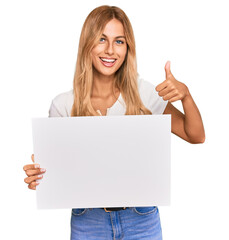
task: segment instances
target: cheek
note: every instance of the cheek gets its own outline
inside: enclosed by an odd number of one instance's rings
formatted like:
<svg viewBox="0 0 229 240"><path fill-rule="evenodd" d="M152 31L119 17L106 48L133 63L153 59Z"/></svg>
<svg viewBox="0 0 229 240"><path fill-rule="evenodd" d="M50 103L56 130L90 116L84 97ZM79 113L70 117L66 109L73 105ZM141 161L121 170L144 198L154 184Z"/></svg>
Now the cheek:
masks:
<svg viewBox="0 0 229 240"><path fill-rule="evenodd" d="M98 58L98 56L100 51L99 51L98 47L97 47L93 48L93 50L91 52L92 62L94 66L97 62Z"/></svg>
<svg viewBox="0 0 229 240"><path fill-rule="evenodd" d="M118 53L121 59L124 61L125 58L127 53L127 48L122 48L124 49L120 49L119 53Z"/></svg>
<svg viewBox="0 0 229 240"><path fill-rule="evenodd" d="M98 56L103 50L103 46L102 45L98 45L92 49L92 55L94 56Z"/></svg>

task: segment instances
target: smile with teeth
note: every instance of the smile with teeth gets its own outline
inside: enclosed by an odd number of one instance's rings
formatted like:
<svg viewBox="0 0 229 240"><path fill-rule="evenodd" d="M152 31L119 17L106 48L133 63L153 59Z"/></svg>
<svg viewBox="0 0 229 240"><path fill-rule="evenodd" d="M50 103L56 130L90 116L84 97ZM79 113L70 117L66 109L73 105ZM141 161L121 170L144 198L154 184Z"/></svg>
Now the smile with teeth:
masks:
<svg viewBox="0 0 229 240"><path fill-rule="evenodd" d="M111 58L104 58L100 57L101 63L106 67L113 67L115 64L117 59Z"/></svg>
<svg viewBox="0 0 229 240"><path fill-rule="evenodd" d="M117 60L115 59L110 59L104 58L99 58L104 62L113 63Z"/></svg>

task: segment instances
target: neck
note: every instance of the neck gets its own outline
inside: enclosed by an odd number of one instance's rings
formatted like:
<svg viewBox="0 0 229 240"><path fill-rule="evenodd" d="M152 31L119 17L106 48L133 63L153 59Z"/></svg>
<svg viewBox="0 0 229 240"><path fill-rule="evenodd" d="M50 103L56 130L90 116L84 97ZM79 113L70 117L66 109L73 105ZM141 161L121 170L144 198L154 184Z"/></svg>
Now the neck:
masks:
<svg viewBox="0 0 229 240"><path fill-rule="evenodd" d="M110 76L106 76L102 75L98 76L97 74L94 74L93 79L92 93L92 97L106 97L112 95L113 95L113 84L115 80L115 79L114 75Z"/></svg>

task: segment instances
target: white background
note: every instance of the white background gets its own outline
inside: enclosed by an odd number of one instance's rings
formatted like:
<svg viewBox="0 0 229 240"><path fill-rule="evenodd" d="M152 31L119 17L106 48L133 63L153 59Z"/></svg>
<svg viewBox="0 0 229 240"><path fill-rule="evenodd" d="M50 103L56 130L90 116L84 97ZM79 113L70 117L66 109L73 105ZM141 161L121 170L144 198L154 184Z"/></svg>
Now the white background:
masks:
<svg viewBox="0 0 229 240"><path fill-rule="evenodd" d="M33 151L32 144L31 117L47 117L51 100L58 94L71 89L75 66L79 36L83 22L91 10L100 5L106 4L119 6L124 10L131 20L135 33L137 48L138 71L142 77L156 85L165 80L164 66L167 60L171 60L171 70L177 80L184 82L188 87L202 115L206 132L206 142L202 144L192 145L172 135L172 204L168 207L160 207L161 221L163 230L164 240L174 239L178 240L209 239L229 239L228 225L229 207L228 185L229 181L228 166L228 136L229 132L228 121L228 64L229 48L228 25L229 19L227 1L196 0L190 1L167 0L155 1L146 0L136 1L98 1L92 0L76 1L55 1L47 0L33 1L29 0L13 1L0 1L0 103L1 121L0 128L1 192L0 217L2 222L1 226L0 239L69 239L70 231L70 210L36 210L35 191L28 190L24 181L23 165L31 162L30 157ZM181 109L181 105L178 101L175 106Z"/></svg>

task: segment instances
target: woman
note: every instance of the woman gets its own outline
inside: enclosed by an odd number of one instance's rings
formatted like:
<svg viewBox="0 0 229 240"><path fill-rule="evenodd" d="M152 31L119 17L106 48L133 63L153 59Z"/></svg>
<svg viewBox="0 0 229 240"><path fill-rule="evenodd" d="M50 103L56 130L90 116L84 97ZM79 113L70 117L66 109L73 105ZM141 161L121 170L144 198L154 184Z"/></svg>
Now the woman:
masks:
<svg viewBox="0 0 229 240"><path fill-rule="evenodd" d="M93 10L87 18L83 26L80 39L74 82L73 91L60 94L53 100L49 113L50 117L90 116L111 115L168 114L172 114L172 132L183 139L191 143L203 143L205 139L204 129L200 114L197 107L194 102L186 85L176 80L170 70L170 62L167 62L165 66L166 80L160 84L156 88L150 83L142 80L138 78L136 63L135 41L133 31L129 19L122 10L116 7L102 6ZM162 239L161 228L159 214L157 207L151 207L132 208L92 209L73 209L71 221L71 239ZM24 179L29 188L35 190L38 184L37 180L42 179L45 169L40 168L39 164L24 165L24 169L28 177ZM185 115L176 109L170 102L181 100ZM34 163L34 157L32 154L32 159Z"/></svg>

